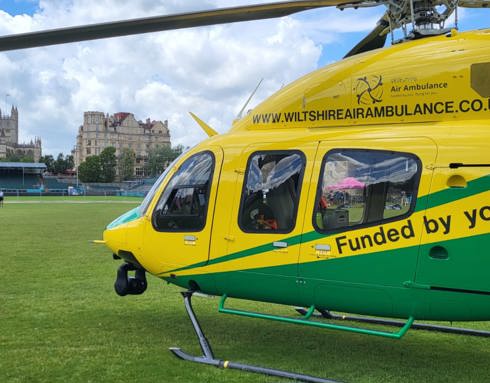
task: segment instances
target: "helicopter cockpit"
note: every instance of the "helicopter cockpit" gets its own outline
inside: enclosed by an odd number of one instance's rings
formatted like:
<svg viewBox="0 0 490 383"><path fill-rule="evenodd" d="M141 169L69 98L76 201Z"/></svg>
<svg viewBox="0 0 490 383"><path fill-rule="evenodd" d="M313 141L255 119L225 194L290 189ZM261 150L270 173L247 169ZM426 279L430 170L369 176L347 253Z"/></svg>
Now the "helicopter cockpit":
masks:
<svg viewBox="0 0 490 383"><path fill-rule="evenodd" d="M203 152L192 156L183 163L169 181L160 197L153 214L153 227L158 231L173 231L192 230L199 231L204 227L206 219L207 205L210 189L210 183L214 167L214 158L211 152Z"/></svg>

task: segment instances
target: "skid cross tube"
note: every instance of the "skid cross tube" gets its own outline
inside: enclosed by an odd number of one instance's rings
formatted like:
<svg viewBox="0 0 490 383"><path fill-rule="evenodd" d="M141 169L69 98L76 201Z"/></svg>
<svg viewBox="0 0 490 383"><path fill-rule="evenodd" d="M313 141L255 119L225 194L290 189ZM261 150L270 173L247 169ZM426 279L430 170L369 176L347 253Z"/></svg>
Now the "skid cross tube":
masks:
<svg viewBox="0 0 490 383"><path fill-rule="evenodd" d="M192 307L191 299L194 292L192 291L182 292L186 310L198 339L203 355L201 356L194 356L187 353L176 347L171 347L170 351L177 357L184 360L204 364L211 365L220 368L234 369L256 373L290 379L303 382L322 383L341 383L337 381L301 374L251 365L244 364L215 358L209 342L205 336L199 323ZM312 309L310 315L313 311Z"/></svg>
<svg viewBox="0 0 490 383"><path fill-rule="evenodd" d="M315 310L315 306L311 306L307 311L299 312L305 316L300 319L253 312L233 309L228 309L223 306L227 298L225 293L220 300L219 309L219 313L224 313L271 320L316 327L329 329L346 331L356 333L379 336L387 338L398 339L402 338L413 324L414 317L409 317L398 332L389 332L341 325L312 321L307 320L312 316L313 311Z"/></svg>
<svg viewBox="0 0 490 383"><path fill-rule="evenodd" d="M324 309L316 309L320 314L313 314L313 317L325 318L326 319L351 321L365 323L385 325L400 327L404 326L404 322L396 320L386 319L371 317L366 317L346 315L340 315ZM422 330L440 332L454 334L484 337L490 337L490 331L448 326L425 323L413 323L411 328L417 330ZM309 310L299 307L294 309L301 315L306 315Z"/></svg>

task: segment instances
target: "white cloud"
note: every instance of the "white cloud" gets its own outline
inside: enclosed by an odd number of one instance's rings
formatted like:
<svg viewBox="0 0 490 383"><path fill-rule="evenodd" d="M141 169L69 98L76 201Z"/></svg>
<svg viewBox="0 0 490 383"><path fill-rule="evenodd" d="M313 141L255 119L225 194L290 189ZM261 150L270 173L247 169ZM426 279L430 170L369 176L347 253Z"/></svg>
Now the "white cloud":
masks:
<svg viewBox="0 0 490 383"><path fill-rule="evenodd" d="M174 144L192 145L205 137L186 112L195 112L222 132L226 131L250 93L262 77L265 81L254 100L262 99L286 83L315 68L321 52L321 46L307 35L301 21L291 18L183 30L25 50L0 54L0 79L3 86L0 92L8 93L7 104L13 103L19 107L22 139L27 140L41 135L45 153L67 152L73 147L78 126L82 123L83 111L98 110L108 113L123 111L133 112L137 119L168 119ZM237 6L248 1L164 1L142 0L135 1L101 0L40 0L38 12L31 17L25 15L13 17L0 11L0 34L7 34L113 20L183 12L222 6ZM0 94L0 105L9 110Z"/></svg>
<svg viewBox="0 0 490 383"><path fill-rule="evenodd" d="M251 103L255 104L294 79L316 68L326 44L338 44L343 33L369 31L374 25L381 12L369 10L361 15L349 10L341 12L334 8L284 18L157 33L9 52L0 54L0 107L9 111L11 102L19 107L21 139L28 140L36 136L42 137L44 153L69 152L74 144L78 127L82 122L84 110L97 110L112 114L119 111L132 112L137 119L168 120L174 144L194 145L205 136L186 112L194 112L221 132L225 132L261 78L265 80ZM257 0L184 0L40 0L38 12L32 16L12 16L0 10L0 35L113 20L141 17L255 3ZM8 92L7 105L4 96Z"/></svg>

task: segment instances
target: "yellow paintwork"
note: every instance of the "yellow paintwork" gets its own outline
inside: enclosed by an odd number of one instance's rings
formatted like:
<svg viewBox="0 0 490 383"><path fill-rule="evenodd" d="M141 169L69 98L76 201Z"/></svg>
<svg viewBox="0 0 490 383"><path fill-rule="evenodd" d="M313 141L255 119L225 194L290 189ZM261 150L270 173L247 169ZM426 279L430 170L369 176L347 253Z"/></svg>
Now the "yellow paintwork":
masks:
<svg viewBox="0 0 490 383"><path fill-rule="evenodd" d="M214 136L218 134L214 129L207 124L194 114L195 113L190 112L191 117L193 118L209 137L210 137Z"/></svg>
<svg viewBox="0 0 490 383"><path fill-rule="evenodd" d="M208 258L209 244L213 227L212 216L212 206L209 206L208 217L205 228L202 231L189 233L175 232L167 232L163 233L154 230L148 215L144 222L144 236L139 238L145 248L145 255L144 260L149 259L143 265L160 271L172 269L190 264L206 261ZM221 148L213 145L207 145L206 150L212 151L215 157L215 168L210 195L210 202L215 200L218 187L219 171L223 156ZM166 253L172 253L174 256L164 257ZM191 235L196 240L190 240Z"/></svg>
<svg viewBox="0 0 490 383"><path fill-rule="evenodd" d="M312 73L284 88L255 109L246 117L234 125L232 131L281 129L295 127L314 128L365 125L393 124L405 122L426 122L479 119L488 117L488 99L476 93L470 86L470 64L488 62L490 34L490 29L475 32L461 33L452 37L440 36L429 39L413 41L351 57ZM376 107L388 107L405 109L413 115L396 116L379 118L367 116ZM358 103L358 97L365 88L365 84L362 79L366 79L373 88L379 81L383 84L372 93L377 101L364 95ZM426 102L433 106L433 114L414 114L415 110ZM278 123L264 122L264 115L272 118L272 114L281 114L281 119ZM479 101L484 102L481 111L474 111L480 107ZM286 121L287 113L292 121ZM349 119L347 110L352 113ZM427 86L432 89L421 89Z"/></svg>
<svg viewBox="0 0 490 383"><path fill-rule="evenodd" d="M362 228L303 243L298 241L284 249L258 251L245 257L204 265L207 261L314 232L312 217L322 159L329 150L336 148L368 148L412 153L421 159L423 166L417 198L445 190L450 186L461 186L490 174L489 167L464 167L450 170L449 163L490 164L490 100L487 94L482 95L471 87L471 64L490 63L490 29L413 41L351 57L307 75L281 90L257 107L247 116L235 123L227 134L214 135L192 149L178 161L166 177L167 182L183 162L192 154L211 149L216 159L206 225L202 231L194 233L164 233L153 230L151 215L166 182L161 185L143 217L106 231L103 239L115 254L120 249L131 251L148 272L164 277L224 272L319 261L397 249L446 240L490 233L489 222L485 221L469 231L463 212L489 204L490 195L487 191L426 210L419 210L406 218L381 225ZM252 234L243 232L238 226L237 220L247 160L254 151L299 150L307 157L295 228L287 234L271 233ZM343 235L342 241L373 235L381 228L401 230L409 223L413 236L381 245L340 253L336 241ZM451 232L424 234L422 220L448 216L452 215ZM324 253L314 252L314 244L330 244L332 250ZM195 236L195 240L189 240L188 234ZM192 265L196 267L174 271Z"/></svg>

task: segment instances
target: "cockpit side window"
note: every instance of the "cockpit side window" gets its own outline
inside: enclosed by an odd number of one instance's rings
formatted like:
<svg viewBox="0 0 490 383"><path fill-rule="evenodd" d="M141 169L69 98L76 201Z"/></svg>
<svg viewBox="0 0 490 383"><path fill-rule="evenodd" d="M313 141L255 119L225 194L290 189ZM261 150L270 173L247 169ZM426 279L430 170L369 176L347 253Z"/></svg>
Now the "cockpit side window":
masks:
<svg viewBox="0 0 490 383"><path fill-rule="evenodd" d="M305 165L305 159L303 153L296 151L272 151L270 152L256 152L249 158L239 214L239 226L244 232L267 233L275 232L280 233L286 233L292 231L295 225L302 178Z"/></svg>
<svg viewBox="0 0 490 383"><path fill-rule="evenodd" d="M408 216L414 210L421 171L421 164L419 159L412 154L377 150L340 149L328 152L323 161L313 220L313 224L318 231L323 232L354 228L387 222Z"/></svg>
<svg viewBox="0 0 490 383"><path fill-rule="evenodd" d="M206 221L208 202L215 161L214 156L211 152L206 151L189 157L179 168L170 180L164 189L157 204L153 214L153 225L156 230L161 231L194 232L200 231L205 227Z"/></svg>
<svg viewBox="0 0 490 383"><path fill-rule="evenodd" d="M156 192L165 179L168 173L184 154L183 152L175 159L170 163L164 171L158 178L152 186L142 202L139 208L141 215L144 215L147 211L154 196Z"/></svg>

